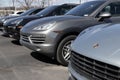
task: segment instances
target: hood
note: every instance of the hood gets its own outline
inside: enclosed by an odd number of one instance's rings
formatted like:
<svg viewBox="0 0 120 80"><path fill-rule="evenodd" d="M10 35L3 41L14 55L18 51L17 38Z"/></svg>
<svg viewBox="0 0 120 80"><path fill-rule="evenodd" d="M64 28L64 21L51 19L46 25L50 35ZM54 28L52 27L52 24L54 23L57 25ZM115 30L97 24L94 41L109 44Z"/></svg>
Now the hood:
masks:
<svg viewBox="0 0 120 80"><path fill-rule="evenodd" d="M120 67L120 36L119 38L120 32L120 24L104 24L100 25L93 27L89 29L89 28L85 30L85 31L81 33L73 43L72 46L72 50L79 54L83 55L96 60L100 61Z"/></svg>
<svg viewBox="0 0 120 80"><path fill-rule="evenodd" d="M76 16L68 15L65 15L61 16L57 16L51 17L47 17L35 20L30 22L26 25L24 27L24 31L26 29L27 30L29 26L29 30L33 29L33 28L38 26L41 25L46 24L51 22L55 22L59 23L65 21L66 21L66 22L71 20L71 22L76 24L77 22L78 24L78 21L86 19L88 19L88 16L87 18L85 17ZM90 19L90 18L89 17L89 19Z"/></svg>
<svg viewBox="0 0 120 80"><path fill-rule="evenodd" d="M39 16L33 15L29 16L21 16L10 20L14 20L23 19L33 18L37 18Z"/></svg>
<svg viewBox="0 0 120 80"><path fill-rule="evenodd" d="M55 16L47 17L36 20L30 23L47 23L53 21L57 21L57 22L69 20L80 19L84 19L85 17L74 16L70 15L65 15L61 16Z"/></svg>
<svg viewBox="0 0 120 80"><path fill-rule="evenodd" d="M37 16L33 15L31 16L22 16L15 18L9 19L5 21L4 25L8 25L6 26L10 25L14 25L15 24L10 24L13 22L17 20L24 19L33 18L37 18Z"/></svg>
<svg viewBox="0 0 120 80"><path fill-rule="evenodd" d="M7 20L8 19L19 17L20 16L7 16L3 18Z"/></svg>
<svg viewBox="0 0 120 80"><path fill-rule="evenodd" d="M1 18L0 17L0 22L5 23L3 22L9 19L12 19L20 16L6 16Z"/></svg>

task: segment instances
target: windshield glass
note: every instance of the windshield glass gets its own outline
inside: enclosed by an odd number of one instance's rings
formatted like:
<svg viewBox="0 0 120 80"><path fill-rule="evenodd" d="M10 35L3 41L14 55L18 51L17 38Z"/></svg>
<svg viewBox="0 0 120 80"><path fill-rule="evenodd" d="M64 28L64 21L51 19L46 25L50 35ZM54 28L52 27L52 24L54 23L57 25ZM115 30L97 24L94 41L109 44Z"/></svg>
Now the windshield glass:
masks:
<svg viewBox="0 0 120 80"><path fill-rule="evenodd" d="M71 10L67 13L64 15L68 15L81 16L88 16L93 12L101 5L106 1L89 1L91 2L87 2L79 5L73 9Z"/></svg>
<svg viewBox="0 0 120 80"><path fill-rule="evenodd" d="M46 16L47 15L57 8L59 6L52 6L48 7L44 9L35 15L40 16Z"/></svg>
<svg viewBox="0 0 120 80"><path fill-rule="evenodd" d="M35 10L37 10L33 8L31 9L30 9L26 11L19 15L22 16L29 15L29 14Z"/></svg>

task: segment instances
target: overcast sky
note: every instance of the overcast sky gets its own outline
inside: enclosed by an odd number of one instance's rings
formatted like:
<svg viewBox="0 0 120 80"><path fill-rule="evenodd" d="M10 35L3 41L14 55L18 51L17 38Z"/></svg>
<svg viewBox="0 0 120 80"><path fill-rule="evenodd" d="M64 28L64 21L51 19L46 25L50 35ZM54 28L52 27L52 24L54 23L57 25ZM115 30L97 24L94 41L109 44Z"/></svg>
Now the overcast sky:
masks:
<svg viewBox="0 0 120 80"><path fill-rule="evenodd" d="M79 0L52 0L54 1L50 4L58 4L71 3L79 3L81 1ZM11 0L0 0L0 7L3 7L8 6L6 7L11 6L12 6L12 4ZM91 0L80 0L83 2L89 1Z"/></svg>
<svg viewBox="0 0 120 80"><path fill-rule="evenodd" d="M10 5L11 1L10 3L11 0L0 0L0 6L3 6L1 7L6 6L10 6L11 4Z"/></svg>

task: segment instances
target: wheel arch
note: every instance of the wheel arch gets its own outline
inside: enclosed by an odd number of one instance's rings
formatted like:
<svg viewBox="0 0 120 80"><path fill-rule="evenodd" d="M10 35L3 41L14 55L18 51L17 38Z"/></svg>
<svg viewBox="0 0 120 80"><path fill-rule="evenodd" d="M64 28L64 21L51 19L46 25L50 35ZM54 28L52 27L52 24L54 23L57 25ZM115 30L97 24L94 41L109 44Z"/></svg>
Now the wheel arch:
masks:
<svg viewBox="0 0 120 80"><path fill-rule="evenodd" d="M65 37L72 35L76 35L76 36L82 31L77 32L79 31L71 31L73 32L68 32L64 34L63 33L60 37L59 35L59 40L57 42L55 46L55 52L56 54L54 55L56 60L57 53L57 50L60 43Z"/></svg>

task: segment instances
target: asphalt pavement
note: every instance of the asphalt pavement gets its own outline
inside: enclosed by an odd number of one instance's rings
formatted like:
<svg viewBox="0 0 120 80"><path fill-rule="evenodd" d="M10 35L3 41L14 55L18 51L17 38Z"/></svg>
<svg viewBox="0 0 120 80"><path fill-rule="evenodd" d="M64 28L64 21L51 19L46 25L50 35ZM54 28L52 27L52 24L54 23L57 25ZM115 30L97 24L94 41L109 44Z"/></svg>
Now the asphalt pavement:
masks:
<svg viewBox="0 0 120 80"><path fill-rule="evenodd" d="M23 46L20 45L19 42L18 42L13 39L8 37L4 37L2 34L2 32L0 32L0 80L68 80L68 72L67 67L64 67L60 65L55 61L45 56L38 53L32 51Z"/></svg>

